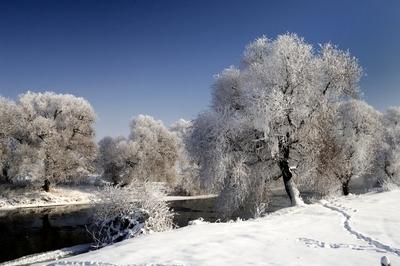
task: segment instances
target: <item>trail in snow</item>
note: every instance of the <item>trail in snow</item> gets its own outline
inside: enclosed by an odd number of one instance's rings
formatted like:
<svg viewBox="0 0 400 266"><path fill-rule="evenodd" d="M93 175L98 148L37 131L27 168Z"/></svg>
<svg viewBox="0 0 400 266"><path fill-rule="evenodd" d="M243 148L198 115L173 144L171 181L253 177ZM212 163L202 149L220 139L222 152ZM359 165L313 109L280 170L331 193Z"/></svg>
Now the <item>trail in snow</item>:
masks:
<svg viewBox="0 0 400 266"><path fill-rule="evenodd" d="M119 266L115 264L114 264L99 262L94 261L78 262L69 262L59 261L61 262L57 262L46 265L49 266ZM128 264L127 266L129 266Z"/></svg>
<svg viewBox="0 0 400 266"><path fill-rule="evenodd" d="M326 247L335 248L349 248L357 250L374 250L378 252L385 252L392 253L400 257L400 249L387 245L376 240L371 237L365 235L353 228L350 223L351 217L350 212L356 212L357 210L346 208L341 205L334 205L334 203L325 201L327 203L323 203L322 206L331 210L339 213L345 218L343 224L344 228L351 234L357 237L357 238L366 242L370 245L366 246L362 246L347 244L329 244L321 241L305 238L301 238L297 240L304 242L308 246L324 248Z"/></svg>
<svg viewBox="0 0 400 266"><path fill-rule="evenodd" d="M355 250L362 250L362 251L366 250L370 250L375 251L381 253L388 253L371 245L364 245L366 246L350 244L338 243L329 243L312 239L308 238L299 238L298 240L302 242L307 246L309 247L320 248L331 248L335 249L342 248L347 248Z"/></svg>

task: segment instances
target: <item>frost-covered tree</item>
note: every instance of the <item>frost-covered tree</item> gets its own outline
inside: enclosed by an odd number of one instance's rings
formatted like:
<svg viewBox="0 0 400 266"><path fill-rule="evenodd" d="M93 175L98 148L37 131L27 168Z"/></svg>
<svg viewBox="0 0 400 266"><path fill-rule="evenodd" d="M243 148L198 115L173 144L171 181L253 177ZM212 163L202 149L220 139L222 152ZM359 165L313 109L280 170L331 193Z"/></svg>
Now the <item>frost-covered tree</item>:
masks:
<svg viewBox="0 0 400 266"><path fill-rule="evenodd" d="M362 101L354 100L350 100L340 104L339 109L339 133L337 138L344 158L338 168L340 172L337 176L341 183L343 194L346 195L349 193L349 183L352 178L360 178L371 172L377 158L379 146L382 144L382 134L381 113Z"/></svg>
<svg viewBox="0 0 400 266"><path fill-rule="evenodd" d="M325 105L316 117L312 130L309 134L310 144L309 148L310 158L314 160L309 164L311 169L316 170L312 175L314 189L320 192L326 193L339 187L344 195L348 195L350 181L354 178L364 178L373 171L379 156L379 147L382 143L382 133L381 114L363 101L357 100L350 100L338 103L332 106Z"/></svg>
<svg viewBox="0 0 400 266"><path fill-rule="evenodd" d="M8 161L6 168L13 182L26 179L32 180L47 179L53 182L76 182L81 180L93 170L93 161L96 155L96 145L94 141L94 131L93 127L95 116L93 109L86 100L70 95L56 94L51 92L39 93L28 92L19 96L17 103L6 103L3 99L0 106L7 111L1 111L0 119L8 124L2 128L9 131L9 136L7 142L9 152Z"/></svg>
<svg viewBox="0 0 400 266"><path fill-rule="evenodd" d="M23 127L22 122L20 108L12 101L2 97L0 97L0 176L2 181L10 182L12 178L12 174L10 173L10 169L13 164L11 161L12 159L12 153L15 148L15 144L13 141L13 137L17 131L18 132L20 127Z"/></svg>
<svg viewBox="0 0 400 266"><path fill-rule="evenodd" d="M385 176L382 181L396 184L400 186L400 107L392 107L387 110L384 116L383 120L383 124L385 128L384 143L382 150L382 160L383 164L382 166Z"/></svg>
<svg viewBox="0 0 400 266"><path fill-rule="evenodd" d="M79 182L89 175L93 170L93 161L96 155L96 145L94 141L94 131L93 126L95 118L95 114L90 104L85 100L72 95L56 94L51 92L39 93L28 92L20 95L16 103L2 99L0 100L1 146L1 156L7 153L7 160L1 159L3 177L13 182L43 180L47 179L51 182Z"/></svg>
<svg viewBox="0 0 400 266"><path fill-rule="evenodd" d="M167 182L174 185L176 174L175 164L178 156L177 145L177 137L166 128L161 121L158 121L149 116L140 115L131 121L131 133L128 139L121 137L115 139L107 137L99 142L99 161L100 165L103 170L103 176L115 184L120 184L125 185L135 181L143 182L148 181Z"/></svg>
<svg viewBox="0 0 400 266"><path fill-rule="evenodd" d="M175 189L178 194L182 194L189 195L200 193L200 185L197 178L198 172L198 168L196 164L193 160L188 152L187 147L187 142L191 134L192 128L192 122L183 119L179 119L178 121L174 122L171 126L169 130L176 135L177 141L177 147L178 155L176 163L176 173L177 175Z"/></svg>
<svg viewBox="0 0 400 266"><path fill-rule="evenodd" d="M337 139L338 133L338 108L337 104L324 104L315 116L313 117L311 125L308 130L310 131L306 136L308 145L304 148L310 156L305 157L302 164L304 167L299 171L301 175L308 176L309 178L301 180L306 187L306 189L318 194L326 195L338 191L339 181L338 183L339 167L344 163L344 159L341 145Z"/></svg>
<svg viewBox="0 0 400 266"><path fill-rule="evenodd" d="M44 177L52 182L79 182L89 175L94 170L93 166L93 162L96 156L96 145L94 141L94 130L95 114L93 109L89 103L84 99L67 94L57 94L50 92L40 93L28 92L19 96L18 103L22 111L23 119L27 127L25 130L25 135L17 139L21 144L24 143L39 151L40 158L43 162L44 171Z"/></svg>
<svg viewBox="0 0 400 266"><path fill-rule="evenodd" d="M167 129L160 120L156 120L150 116L140 115L131 121L131 133L129 139L134 143L137 155L136 160L136 164L133 171L133 177L135 180L162 181L172 184L175 182L176 174L175 164L178 156L177 147L177 137Z"/></svg>
<svg viewBox="0 0 400 266"><path fill-rule="evenodd" d="M298 191L293 180L293 169L301 166L304 157L309 155L304 147L308 145L306 135L314 117L326 102L331 103L358 96L358 82L362 72L355 58L351 57L349 53L341 51L331 44L327 44L315 49L295 34L279 35L274 41L263 37L258 39L246 47L240 68L231 67L225 70L218 76L213 88L213 97L211 110L199 116L194 125L191 150L200 164L202 177L209 183L217 183L239 195L235 198L244 202L247 195L252 195L253 189L259 188L258 184L263 184L272 178L282 177L285 188L293 205L301 202ZM280 170L275 174L275 167Z"/></svg>
<svg viewBox="0 0 400 266"><path fill-rule="evenodd" d="M98 163L103 172L102 174L105 179L111 181L115 185L121 182L125 179L130 177L125 176L127 172L127 167L133 166L133 162L131 162L129 157L123 157L128 154L122 151L127 145L127 140L123 137L111 138L113 137L104 137L99 143L99 154Z"/></svg>

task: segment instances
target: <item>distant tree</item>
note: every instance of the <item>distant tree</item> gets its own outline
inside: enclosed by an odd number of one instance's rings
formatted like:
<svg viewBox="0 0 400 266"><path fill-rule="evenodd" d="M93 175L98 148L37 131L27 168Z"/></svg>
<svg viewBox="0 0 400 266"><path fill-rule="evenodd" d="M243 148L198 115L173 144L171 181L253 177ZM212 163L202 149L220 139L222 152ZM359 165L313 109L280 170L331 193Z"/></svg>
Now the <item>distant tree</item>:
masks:
<svg viewBox="0 0 400 266"><path fill-rule="evenodd" d="M127 147L127 142L126 138L122 137L113 138L111 137L104 137L99 143L99 157L98 162L103 172L102 174L105 179L111 181L115 185L116 185L122 182L126 179L130 180L126 175L127 171L127 167L133 166L133 162L129 161L129 157L134 157L134 155L126 157L127 153L122 151L123 147Z"/></svg>
<svg viewBox="0 0 400 266"><path fill-rule="evenodd" d="M174 122L171 126L169 130L176 135L177 141L177 147L178 155L176 163L176 169L177 175L175 188L176 192L180 194L191 195L200 193L200 187L199 180L197 177L198 173L198 169L197 165L191 157L187 149L187 142L191 134L192 128L192 122L181 119L177 120L179 121Z"/></svg>
<svg viewBox="0 0 400 266"><path fill-rule="evenodd" d="M167 129L160 120L156 120L150 116L140 115L131 121L131 133L129 139L134 143L137 155L135 168L133 172L134 178L135 180L150 181L163 181L172 184L175 182L176 174L175 164L178 156L177 147L177 137Z"/></svg>
<svg viewBox="0 0 400 266"><path fill-rule="evenodd" d="M385 177L380 181L392 183L400 185L400 107L392 107L388 109L383 118L383 124L385 129L384 141L384 145L382 145L382 160L383 164L382 166Z"/></svg>
<svg viewBox="0 0 400 266"><path fill-rule="evenodd" d="M227 189L233 194L242 195L233 197L240 203L232 205L238 207L244 202L248 202L247 197L253 193L253 189L258 188L272 178L282 177L285 188L293 206L302 202L293 179L293 171L309 155L306 148L309 144L306 135L314 117L325 103L333 103L358 96L358 82L362 72L356 60L347 52L340 51L330 44L323 45L320 49L315 50L301 38L294 34L283 34L272 40L262 37L248 45L244 53L240 69L232 67L225 70L218 76L213 88L213 97L211 110L199 116L194 123L191 152L200 164L200 175L208 183L219 184L223 191Z"/></svg>
<svg viewBox="0 0 400 266"><path fill-rule="evenodd" d="M175 183L176 173L175 164L178 156L176 136L167 129L162 123L149 116L140 115L131 121L131 133L128 139L120 137L115 139L108 137L102 139L99 143L100 154L99 157L99 162L103 171L103 176L111 181L115 184L127 185L133 181L140 182L150 181L167 182L171 184Z"/></svg>

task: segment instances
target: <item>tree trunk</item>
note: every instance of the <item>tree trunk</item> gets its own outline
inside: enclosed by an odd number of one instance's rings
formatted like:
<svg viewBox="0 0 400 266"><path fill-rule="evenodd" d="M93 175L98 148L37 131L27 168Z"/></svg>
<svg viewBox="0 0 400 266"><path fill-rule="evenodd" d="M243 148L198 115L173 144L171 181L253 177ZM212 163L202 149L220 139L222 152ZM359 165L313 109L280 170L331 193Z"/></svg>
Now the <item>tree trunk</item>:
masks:
<svg viewBox="0 0 400 266"><path fill-rule="evenodd" d="M2 174L1 174L4 179L6 183L11 183L11 180L8 174L8 166L4 166L2 170Z"/></svg>
<svg viewBox="0 0 400 266"><path fill-rule="evenodd" d="M288 143L282 137L279 141L279 147L281 158L279 162L279 166L282 173L283 180L286 192L291 202L292 206L295 206L303 203L303 201L301 200L299 192L295 184L292 179L292 174L289 167L289 154L290 150L288 146L284 144ZM289 134L286 135L286 139L287 141L289 138Z"/></svg>
<svg viewBox="0 0 400 266"><path fill-rule="evenodd" d="M349 183L350 179L347 180L342 183L342 190L344 196L345 194L345 196L349 195Z"/></svg>
<svg viewBox="0 0 400 266"><path fill-rule="evenodd" d="M302 203L302 201L300 197L300 194L295 184L292 179L292 174L290 171L289 166L287 161L280 161L279 164L282 174L284 186L285 186L285 190L291 202L291 205L294 206L298 205Z"/></svg>
<svg viewBox="0 0 400 266"><path fill-rule="evenodd" d="M50 188L50 181L47 179L44 180L44 185L41 187L45 190L43 191L49 192Z"/></svg>

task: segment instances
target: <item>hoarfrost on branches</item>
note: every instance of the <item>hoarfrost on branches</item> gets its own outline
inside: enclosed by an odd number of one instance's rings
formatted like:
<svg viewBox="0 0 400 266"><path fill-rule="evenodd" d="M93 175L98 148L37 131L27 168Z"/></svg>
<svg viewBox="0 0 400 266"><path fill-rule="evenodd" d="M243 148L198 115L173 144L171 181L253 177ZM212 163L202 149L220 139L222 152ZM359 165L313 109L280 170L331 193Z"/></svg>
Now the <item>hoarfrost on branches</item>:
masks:
<svg viewBox="0 0 400 266"><path fill-rule="evenodd" d="M130 238L143 234L154 232L158 232L172 229L173 225L173 215L165 201L163 201L158 193L155 193L154 188L151 183L143 183L139 184L132 184L123 188L116 186L106 186L101 193L101 204L96 205L95 212L92 218L92 222L88 229L95 243L95 247L101 247Z"/></svg>
<svg viewBox="0 0 400 266"><path fill-rule="evenodd" d="M135 181L146 182L144 181L166 182L171 184L175 184L176 172L175 164L178 157L178 142L177 137L166 128L161 121L156 120L150 116L140 115L131 121L131 133L128 139L121 137L116 138L106 137L99 142L99 151L100 149L99 162L100 166L103 170L103 176L117 184L125 185Z"/></svg>
<svg viewBox="0 0 400 266"><path fill-rule="evenodd" d="M330 44L323 45L316 49L295 34L283 34L272 40L262 37L249 44L245 49L240 68L230 67L217 76L213 88L211 109L198 116L194 122L189 151L198 163L200 170L200 177L205 187L220 193L220 199L227 203L225 209L230 209L229 214L249 203L253 207L267 199L269 181L281 177L288 195L293 205L302 204L298 190L293 179L293 168L306 169L310 154L306 149L309 145L307 136L313 120L327 103L335 103L358 96L359 91L358 84L362 71L354 57ZM309 178L309 176L301 176L299 178Z"/></svg>
<svg viewBox="0 0 400 266"><path fill-rule="evenodd" d="M4 179L12 181L27 179L31 181L47 179L54 183L61 182L83 182L87 176L94 171L93 162L96 156L97 149L94 140L94 128L95 114L93 108L85 99L66 94L56 94L51 92L37 93L29 92L20 95L16 103L1 99L1 111L0 118L3 130L2 134L2 154L6 153L8 160L2 160L2 175Z"/></svg>

